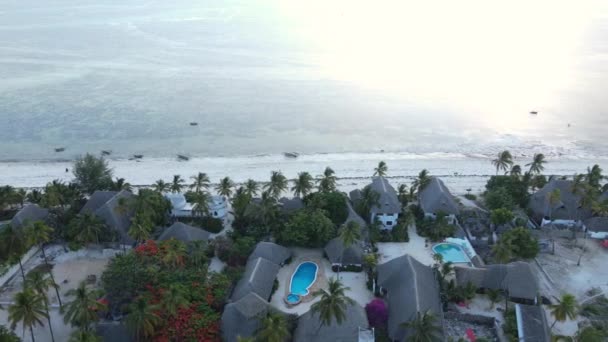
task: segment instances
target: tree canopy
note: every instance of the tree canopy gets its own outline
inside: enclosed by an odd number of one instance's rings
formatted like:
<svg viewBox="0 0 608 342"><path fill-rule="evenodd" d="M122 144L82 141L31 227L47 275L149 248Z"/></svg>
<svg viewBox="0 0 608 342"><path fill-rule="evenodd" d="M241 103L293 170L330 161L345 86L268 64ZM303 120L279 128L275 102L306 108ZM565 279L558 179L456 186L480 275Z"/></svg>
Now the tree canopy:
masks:
<svg viewBox="0 0 608 342"><path fill-rule="evenodd" d="M328 241L336 236L336 230L335 226L329 218L328 219L323 210L319 209L306 209L298 212L292 216L285 226L279 233L280 241L288 245L293 245L311 247L323 247Z"/></svg>
<svg viewBox="0 0 608 342"><path fill-rule="evenodd" d="M102 157L97 157L88 153L83 157L81 157L76 160L73 167L73 175L74 173L76 183L84 193L91 194L97 190L107 190L111 188L113 183L112 180L113 172L110 168L106 160Z"/></svg>

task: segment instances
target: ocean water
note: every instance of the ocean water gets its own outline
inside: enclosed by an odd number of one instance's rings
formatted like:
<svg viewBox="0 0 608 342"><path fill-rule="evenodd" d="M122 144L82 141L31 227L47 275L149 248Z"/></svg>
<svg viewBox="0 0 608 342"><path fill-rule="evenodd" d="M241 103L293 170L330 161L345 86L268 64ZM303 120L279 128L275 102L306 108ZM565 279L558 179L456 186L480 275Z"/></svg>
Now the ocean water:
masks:
<svg viewBox="0 0 608 342"><path fill-rule="evenodd" d="M603 1L590 1L579 4L557 4L543 0L530 4L521 0L494 6L478 0L467 0L440 8L414 1L349 2L342 0L331 1L227 0L209 1L111 0L0 1L0 183L37 187L55 178L69 179L68 161L86 152L112 151L111 162L116 174L135 184L148 184L158 179L204 171L216 178L227 174L236 179L265 179L271 169L281 169L291 177L304 169L318 175L327 164L332 166L346 185L368 175L375 162L386 158L395 177L410 177L425 166L438 175L479 177L493 173L487 158L506 148L523 160L540 151L550 157L551 172L571 174L608 155L606 102L607 10ZM297 151L303 154L298 160L285 160L281 152ZM177 163L176 154L190 155L190 163ZM134 154L144 154L144 161L137 163L127 159Z"/></svg>

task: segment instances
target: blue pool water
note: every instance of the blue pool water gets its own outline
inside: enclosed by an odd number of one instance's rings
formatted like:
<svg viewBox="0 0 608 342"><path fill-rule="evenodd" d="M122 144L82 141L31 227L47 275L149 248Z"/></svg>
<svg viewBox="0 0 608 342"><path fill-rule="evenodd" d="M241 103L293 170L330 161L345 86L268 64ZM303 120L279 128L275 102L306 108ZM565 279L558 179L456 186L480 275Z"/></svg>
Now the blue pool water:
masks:
<svg viewBox="0 0 608 342"><path fill-rule="evenodd" d="M292 279L290 289L290 293L302 296L309 294L308 288L313 284L316 279L316 275L318 267L315 263L311 262L305 262L300 264L292 276Z"/></svg>
<svg viewBox="0 0 608 342"><path fill-rule="evenodd" d="M436 245L432 248L434 252L439 254L443 256L443 262L462 263L467 263L471 261L466 254L460 246L454 244L448 243L442 243Z"/></svg>
<svg viewBox="0 0 608 342"><path fill-rule="evenodd" d="M296 302L300 301L300 296L296 294L289 294L287 297L287 301L290 303L298 303Z"/></svg>

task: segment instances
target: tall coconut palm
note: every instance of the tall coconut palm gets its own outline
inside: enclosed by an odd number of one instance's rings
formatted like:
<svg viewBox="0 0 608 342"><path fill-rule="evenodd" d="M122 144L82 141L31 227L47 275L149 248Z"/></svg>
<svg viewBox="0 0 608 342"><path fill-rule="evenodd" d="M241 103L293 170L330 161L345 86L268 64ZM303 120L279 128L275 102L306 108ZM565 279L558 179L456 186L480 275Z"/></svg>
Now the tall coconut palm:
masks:
<svg viewBox="0 0 608 342"><path fill-rule="evenodd" d="M171 192L176 193L180 193L182 190L184 186L184 179L179 175L174 175L173 178L170 188Z"/></svg>
<svg viewBox="0 0 608 342"><path fill-rule="evenodd" d="M401 204L402 208L406 208L408 201L410 198L408 188L409 187L405 184L400 184L398 188L398 198Z"/></svg>
<svg viewBox="0 0 608 342"><path fill-rule="evenodd" d="M264 188L275 198L279 198L282 192L288 188L288 181L286 177L279 171L272 171L271 174L270 182L264 185Z"/></svg>
<svg viewBox="0 0 608 342"><path fill-rule="evenodd" d="M204 191L208 189L210 184L210 180L206 173L202 173L200 172L196 175L191 177L193 183L189 186L191 190L192 190L196 193L199 193Z"/></svg>
<svg viewBox="0 0 608 342"><path fill-rule="evenodd" d="M370 220L370 213L373 207L379 206L380 194L374 190L370 186L366 186L361 192L361 197L357 203L357 207L359 214Z"/></svg>
<svg viewBox="0 0 608 342"><path fill-rule="evenodd" d="M313 182L313 177L307 172L298 172L298 178L294 180L294 185L291 189L294 193L294 197L304 197L309 194L312 190L314 185Z"/></svg>
<svg viewBox="0 0 608 342"><path fill-rule="evenodd" d="M114 191L121 191L123 190L128 191L132 191L132 187L130 183L126 182L127 181L123 178L115 178L117 179L113 182L112 183L111 189Z"/></svg>
<svg viewBox="0 0 608 342"><path fill-rule="evenodd" d="M206 216L208 216L210 211L209 206L209 202L211 201L211 197L207 192L203 191L202 192L196 193L194 197L193 204L194 204L193 211L194 215L199 217Z"/></svg>
<svg viewBox="0 0 608 342"><path fill-rule="evenodd" d="M91 290L86 287L86 283L82 281L77 288L67 291L66 296L74 297L72 301L65 304L61 311L64 316L64 323L79 327L83 330L89 331L92 323L96 322L98 318L97 312L106 308L106 306L97 300L101 294L98 290Z"/></svg>
<svg viewBox="0 0 608 342"><path fill-rule="evenodd" d="M78 215L69 223L69 230L75 232L74 240L85 245L91 243L99 243L99 237L105 229L105 224L96 216L92 213L86 212Z"/></svg>
<svg viewBox="0 0 608 342"><path fill-rule="evenodd" d="M340 239L345 247L349 247L356 243L357 241L361 239L361 228L358 223L353 221L349 221L345 226L344 224L340 230L339 235Z"/></svg>
<svg viewBox="0 0 608 342"><path fill-rule="evenodd" d="M573 320L578 316L579 306L574 295L570 294L563 294L561 298L558 303L550 306L552 316L556 319L551 326L552 329L557 321L563 322L569 319Z"/></svg>
<svg viewBox="0 0 608 342"><path fill-rule="evenodd" d="M333 169L332 170L329 166L325 168L325 169L322 176L318 180L318 187L320 192L331 192L336 190L336 186L337 178Z"/></svg>
<svg viewBox="0 0 608 342"><path fill-rule="evenodd" d="M382 177L386 176L388 169L387 165L384 161L380 161L378 165L374 170L374 172L373 176L377 176Z"/></svg>
<svg viewBox="0 0 608 342"><path fill-rule="evenodd" d="M189 248L188 259L190 264L197 267L201 267L205 266L208 260L207 255L207 246L206 242L201 240L197 240L190 243Z"/></svg>
<svg viewBox="0 0 608 342"><path fill-rule="evenodd" d="M290 333L288 329L287 322L284 316L280 314L269 312L262 322L261 327L257 332L256 335L257 340L261 341L274 342L283 342L290 337Z"/></svg>
<svg viewBox="0 0 608 342"><path fill-rule="evenodd" d="M411 190L412 194L415 192L419 192L421 191L430 183L431 179L428 170L424 169L419 172L418 176L414 180L412 184Z"/></svg>
<svg viewBox="0 0 608 342"><path fill-rule="evenodd" d="M34 189L30 191L26 196L27 201L31 203L40 204L42 200L42 193L40 190Z"/></svg>
<svg viewBox="0 0 608 342"><path fill-rule="evenodd" d="M338 325L342 324L346 318L346 312L348 305L352 305L356 302L346 295L346 291L350 290L350 288L343 285L340 280L333 278L328 281L328 290L321 289L313 293L313 297L320 297L320 301L314 303L311 307L312 312L319 316L320 324L318 330L323 326L329 326L334 319Z"/></svg>
<svg viewBox="0 0 608 342"><path fill-rule="evenodd" d="M587 168L587 172L586 179L588 184L593 188L598 190L602 187L601 186L600 184L601 180L605 178L602 174L602 170L599 165L595 164L591 168Z"/></svg>
<svg viewBox="0 0 608 342"><path fill-rule="evenodd" d="M529 172L532 174L540 174L544 169L544 165L546 162L544 154L540 153L536 154L534 154L533 160L532 162L525 165L526 166L530 166Z"/></svg>
<svg viewBox="0 0 608 342"><path fill-rule="evenodd" d="M44 304L44 308L46 312L46 316L50 333L51 339L54 342L54 334L52 329L51 320L49 312L49 302L47 294L50 287L54 287L57 291L58 286L51 277L46 277L43 273L38 271L34 271L29 273L25 284L27 288L31 289L38 295L43 299Z"/></svg>
<svg viewBox="0 0 608 342"><path fill-rule="evenodd" d="M233 191L232 188L234 187L234 183L229 177L225 177L221 179L219 183L216 187L216 189L219 195L228 198L232 197L231 196Z"/></svg>
<svg viewBox="0 0 608 342"><path fill-rule="evenodd" d="M492 251L496 260L500 263L507 263L512 259L513 255L513 247L511 241L508 239L502 239L493 247Z"/></svg>
<svg viewBox="0 0 608 342"><path fill-rule="evenodd" d="M47 268L52 284L56 284L50 267L48 261L45 251L44 244L49 242L51 238L51 234L53 233L53 228L49 227L42 221L36 221L26 227L25 233L28 244L34 245L38 245L41 250L44 262ZM59 293L58 287L54 286L55 290L60 307L62 307L62 302Z"/></svg>
<svg viewBox="0 0 608 342"><path fill-rule="evenodd" d="M160 305L163 311L167 312L171 316L176 316L179 308L186 307L189 303L185 296L184 289L180 284L171 284L162 294Z"/></svg>
<svg viewBox="0 0 608 342"><path fill-rule="evenodd" d="M443 341L441 334L441 327L438 325L436 317L429 311L423 313L417 312L416 317L412 321L402 323L401 326L412 330L412 334L408 341L417 342L438 342Z"/></svg>
<svg viewBox="0 0 608 342"><path fill-rule="evenodd" d="M512 156L510 152L506 150L499 153L498 152L497 158L492 160L492 164L496 167L496 173L497 175L499 170L502 170L506 172L513 164Z"/></svg>
<svg viewBox="0 0 608 342"><path fill-rule="evenodd" d="M513 165L511 168L510 172L509 172L511 176L515 176L517 177L521 176L522 172L522 169L520 165Z"/></svg>
<svg viewBox="0 0 608 342"><path fill-rule="evenodd" d="M127 233L133 239L137 242L141 243L149 239L151 235L153 228L153 224L148 216L149 215L136 214L133 219L130 227Z"/></svg>
<svg viewBox="0 0 608 342"><path fill-rule="evenodd" d="M156 305L150 304L148 299L144 297L137 297L128 307L128 313L125 318L126 326L135 336L138 341L153 336L155 332L155 326L161 322L160 318L155 312L160 308Z"/></svg>
<svg viewBox="0 0 608 342"><path fill-rule="evenodd" d="M170 187L170 184L166 183L164 180L160 179L159 179L152 186L154 190L160 193L164 193L169 191Z"/></svg>
<svg viewBox="0 0 608 342"><path fill-rule="evenodd" d="M184 259L186 255L186 247L183 242L180 241L173 238L165 241L161 244L161 248L163 252L162 257L162 262L168 267L175 268L180 267L184 265Z"/></svg>
<svg viewBox="0 0 608 342"><path fill-rule="evenodd" d="M24 282L25 282L25 275L22 264L21 259L21 253L25 252L26 246L25 240L21 231L19 231L13 227L10 224L5 227L3 232L5 237L5 246L8 251L8 255L13 258L17 259L20 269L21 274Z"/></svg>
<svg viewBox="0 0 608 342"><path fill-rule="evenodd" d="M256 181L252 179L248 179L245 184L244 188L244 192L248 195L253 198L253 197L257 196L259 190L259 186L257 182Z"/></svg>
<svg viewBox="0 0 608 342"><path fill-rule="evenodd" d="M102 338L98 336L94 333L92 331L76 330L71 333L70 338L67 342L102 342Z"/></svg>
<svg viewBox="0 0 608 342"><path fill-rule="evenodd" d="M16 324L21 323L23 327L23 332L24 334L27 327L30 331L32 341L35 342L35 338L33 332L33 327L38 325L43 326L42 319L47 318L47 314L45 308L44 299L32 290L27 288L18 293L14 296L13 304L8 307L8 319L11 325L11 329L15 330Z"/></svg>

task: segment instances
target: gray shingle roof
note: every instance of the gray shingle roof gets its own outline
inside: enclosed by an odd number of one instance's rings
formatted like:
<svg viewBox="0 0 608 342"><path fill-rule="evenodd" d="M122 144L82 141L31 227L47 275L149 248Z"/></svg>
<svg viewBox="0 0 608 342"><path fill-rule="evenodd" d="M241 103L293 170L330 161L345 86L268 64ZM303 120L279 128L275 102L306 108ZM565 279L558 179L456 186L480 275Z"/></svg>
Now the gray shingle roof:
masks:
<svg viewBox="0 0 608 342"><path fill-rule="evenodd" d="M390 184L384 177L373 177L372 182L369 186L380 195L378 203L380 205L372 207L371 212L375 214L376 213L401 213L401 204L398 198L395 190Z"/></svg>
<svg viewBox="0 0 608 342"><path fill-rule="evenodd" d="M100 323L96 325L96 334L100 337L103 342L127 342L136 341L132 337L127 328L124 324L118 323Z"/></svg>
<svg viewBox="0 0 608 342"><path fill-rule="evenodd" d="M540 306L516 304L516 318L523 331L518 331L519 339L526 341L530 341L547 342L551 341L551 335L544 310Z"/></svg>
<svg viewBox="0 0 608 342"><path fill-rule="evenodd" d="M281 210L285 212L289 212L297 210L302 209L305 207L304 203L301 198L296 197L292 198L289 198L284 197L280 198L278 202L279 202L281 206Z"/></svg>
<svg viewBox="0 0 608 342"><path fill-rule="evenodd" d="M30 223L37 221L45 221L49 213L48 209L42 208L35 204L27 204L11 219L11 226L14 228L21 228Z"/></svg>
<svg viewBox="0 0 608 342"><path fill-rule="evenodd" d="M253 291L264 300L268 300L272 292L272 290L276 276L280 267L279 265L264 258L257 258L248 260L244 274L234 289L231 299L233 301L237 301Z"/></svg>
<svg viewBox="0 0 608 342"><path fill-rule="evenodd" d="M599 232L608 232L608 217L592 217L584 221L584 224L588 231Z"/></svg>
<svg viewBox="0 0 608 342"><path fill-rule="evenodd" d="M581 195L573 193L572 189L573 182L570 180L552 179L541 189L531 196L529 203L529 208L533 211L535 220L539 221L544 217L548 217L551 215L552 219L569 220L585 219L591 217L591 211L590 207L580 208ZM556 189L560 189L560 201L552 205L549 200L550 194Z"/></svg>
<svg viewBox="0 0 608 342"><path fill-rule="evenodd" d="M176 222L168 228L162 233L158 239L159 241L163 241L168 240L172 238L186 243L187 242L198 241L196 240L208 241L211 233L208 232L200 228L194 227L180 222Z"/></svg>
<svg viewBox="0 0 608 342"><path fill-rule="evenodd" d="M347 305L346 312L346 320L341 324L337 324L334 319L329 326L321 325L318 314L314 313L310 310L299 318L297 327L294 333L294 342L350 342L358 340L358 336L359 328L367 329L368 323L366 314L363 308L357 304Z"/></svg>
<svg viewBox="0 0 608 342"><path fill-rule="evenodd" d="M120 198L130 199L134 197L132 193L123 190L115 193L110 197L113 192L97 191L93 194L89 200L90 204L86 204L81 211L81 213L87 212L91 212L105 222L108 227L117 231L124 243L133 243L134 241L128 234L128 232L131 222L132 213L128 212L124 213L119 210Z"/></svg>
<svg viewBox="0 0 608 342"><path fill-rule="evenodd" d="M423 313L429 310L437 319L438 324L442 327L443 316L440 299L438 284L432 268L424 265L409 255L405 255L378 266L378 273L377 284L387 291L386 298L389 310L388 329L389 336L394 340L402 341L411 335L411 330L401 326L401 323L408 322L416 317L417 312Z"/></svg>
<svg viewBox="0 0 608 342"><path fill-rule="evenodd" d="M363 261L363 250L361 240L355 243L347 248L344 248L344 245L340 237L336 237L328 242L324 249L328 259L329 259L332 264L353 265L361 265Z"/></svg>
<svg viewBox="0 0 608 342"><path fill-rule="evenodd" d="M429 183L418 195L419 202L421 207L425 213L430 213L437 214L441 212L447 214L459 215L459 207L449 190L439 178L435 177L431 177Z"/></svg>
<svg viewBox="0 0 608 342"><path fill-rule="evenodd" d="M253 260L259 258L263 258L274 263L278 265L282 265L286 260L292 256L291 250L277 244L269 242L261 242L256 245L254 250L249 257L248 260Z"/></svg>
<svg viewBox="0 0 608 342"><path fill-rule="evenodd" d="M478 288L497 289L507 289L511 298L519 298L531 300L535 299L539 291L537 280L529 264L525 262L514 262L509 264L501 264L489 265L483 268L455 267L456 278L458 285L464 285L470 282Z"/></svg>
<svg viewBox="0 0 608 342"><path fill-rule="evenodd" d="M221 326L223 341L228 342L236 342L238 337L253 337L261 325L261 321L268 311L268 303L252 291L238 301L227 304L224 309L221 320Z"/></svg>
<svg viewBox="0 0 608 342"><path fill-rule="evenodd" d="M350 221L355 222L360 225L361 228L366 227L366 223L364 219L359 216L354 209L349 201L346 201L348 210L348 216L345 222L345 224L349 223Z"/></svg>

